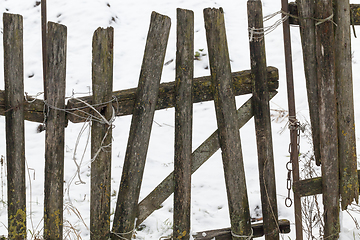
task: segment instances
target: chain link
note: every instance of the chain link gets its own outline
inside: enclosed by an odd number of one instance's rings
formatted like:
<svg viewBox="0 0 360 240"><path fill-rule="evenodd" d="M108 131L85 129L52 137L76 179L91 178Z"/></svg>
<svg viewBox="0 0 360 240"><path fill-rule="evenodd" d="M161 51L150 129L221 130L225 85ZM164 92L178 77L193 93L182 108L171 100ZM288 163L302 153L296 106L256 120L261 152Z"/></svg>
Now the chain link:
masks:
<svg viewBox="0 0 360 240"><path fill-rule="evenodd" d="M286 187L287 187L288 192L288 196L286 197L285 202L286 207L291 207L293 203L293 201L291 198L292 180L292 170L293 172L292 165L292 157L291 159L292 153L292 145L294 144L291 138L288 151L290 155L290 159L286 164L286 169L288 170ZM297 138L296 145L297 143L296 150L296 154L298 155L300 151L300 134L301 126L299 122L295 119L293 122L289 122L289 129L292 130L296 130Z"/></svg>

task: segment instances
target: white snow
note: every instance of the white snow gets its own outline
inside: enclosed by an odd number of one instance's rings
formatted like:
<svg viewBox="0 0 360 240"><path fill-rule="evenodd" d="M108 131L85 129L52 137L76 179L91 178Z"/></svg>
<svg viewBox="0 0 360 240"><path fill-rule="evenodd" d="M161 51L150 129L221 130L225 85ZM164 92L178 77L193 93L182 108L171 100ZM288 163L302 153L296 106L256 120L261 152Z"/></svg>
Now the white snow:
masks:
<svg viewBox="0 0 360 240"><path fill-rule="evenodd" d="M151 12L156 11L171 18L172 24L165 62L175 58L176 50L176 8L185 8L195 11L195 50L203 49L207 54L207 48L203 18L203 9L209 7L223 7L225 14L225 20L232 72L250 69L250 60L247 24L247 12L246 1L227 1L183 0L179 1L159 0L118 1L114 0L75 0L71 1L47 0L48 20L66 25L68 34L66 97L70 97L75 93L76 97L91 94L91 44L93 32L99 27L113 26L115 32L114 53L114 90L128 89L137 86L150 19ZM86 147L89 127L85 130L77 145L76 141L84 124L70 124L66 129L65 176L65 233L69 233L71 226L75 227L83 239L89 239L90 197L89 193L90 177L90 151ZM192 176L192 232L228 227L230 226L221 155L219 151ZM24 45L25 91L32 95L43 91L42 80L40 6L36 6L36 1L10 0L1 0L0 11L24 15ZM174 123L174 109L156 111L141 192L140 200L147 196L173 169ZM36 133L37 123L26 122L26 158L28 166L27 187L28 239L33 239L32 234L42 234L44 163L44 132ZM275 115L272 122L273 140L278 200L279 217L291 220L291 233L284 235L282 239L295 239L293 207L287 208L284 202L287 195L286 182L287 172L285 166L288 159L289 132L286 126L286 117L280 116L278 111L271 111ZM255 217L257 206L261 207L258 174L255 133L253 119L240 130L251 214ZM282 25L266 36L267 65L277 67L279 71L279 92L270 104L272 109L287 110L287 100L282 31ZM131 117L125 116L116 118L113 134L112 185L114 193L112 200L112 212L114 212L128 136ZM291 27L292 50L298 119L303 123L309 120L300 36L298 27ZM144 222L145 228L141 231L137 231L136 239L158 239L162 236L168 236L172 230L172 196L163 203L163 207L155 212ZM217 127L213 101L194 104L193 131L193 148L196 149ZM353 61L353 76L356 120L360 120L360 95L356 94L360 87L360 48L359 39L352 37ZM0 235L7 235L6 182L6 165L1 167ZM343 213L341 239L360 239L359 230L347 213ZM207 56L203 56L200 61L195 61L195 77L210 75ZM263 16L280 11L281 0L263 0ZM163 68L162 82L174 81L175 73L175 60ZM5 133L5 118L0 116L0 155L6 156ZM0 89L4 89L3 76L3 39L1 35L0 40ZM84 152L80 178L87 184L79 184L74 160L81 161ZM311 148L306 138L301 138L301 152L305 153ZM236 97L238 107L250 97L248 96ZM279 15L264 25L270 25L280 18ZM359 0L354 0L350 3L360 3Z"/></svg>

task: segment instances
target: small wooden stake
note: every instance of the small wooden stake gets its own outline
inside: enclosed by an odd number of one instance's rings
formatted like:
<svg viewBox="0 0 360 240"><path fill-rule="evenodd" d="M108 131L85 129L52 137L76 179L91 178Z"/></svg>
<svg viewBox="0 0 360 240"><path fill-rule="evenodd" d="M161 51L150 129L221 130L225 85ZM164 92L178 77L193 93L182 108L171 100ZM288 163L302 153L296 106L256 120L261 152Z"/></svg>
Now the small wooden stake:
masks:
<svg viewBox="0 0 360 240"><path fill-rule="evenodd" d="M350 28L350 5L348 0L335 0L335 15L334 20L337 25L335 28L335 68L338 120L339 154L340 178L341 207L344 211L354 200L358 203L359 191L357 168L356 139L355 132L354 109L353 94L352 71L352 62Z"/></svg>
<svg viewBox="0 0 360 240"><path fill-rule="evenodd" d="M111 153L112 131L111 118L113 114L113 110L111 101L112 97L113 75L113 38L114 32L112 27L106 29L98 28L95 32L93 37L92 68L92 74L93 104L101 104L95 108L99 112L93 114L98 118L102 117L98 115L99 113L109 122L92 121L91 134L91 191L90 204L91 208L90 217L90 234L91 239L96 239L100 240L109 238L110 222L110 207L111 185Z"/></svg>
<svg viewBox="0 0 360 240"><path fill-rule="evenodd" d="M25 169L24 113L24 91L23 52L23 19L21 15L16 15L4 13L3 16L4 29L3 33L4 55L4 69L5 91L6 137L7 178L8 184L8 233L9 239L26 239L26 192Z"/></svg>
<svg viewBox="0 0 360 240"><path fill-rule="evenodd" d="M334 25L332 19L325 20L332 16L332 1L324 0L315 0L316 17L318 19L324 19L324 22L320 22L316 27L316 36L317 62L319 82L318 81L319 93L319 107L320 129L321 155L321 160L323 187L324 221L325 223L324 230L324 239L338 239L340 230L339 217L339 173L338 150L338 133L336 97L335 74L335 63Z"/></svg>
<svg viewBox="0 0 360 240"><path fill-rule="evenodd" d="M250 40L251 69L254 76L253 101L252 103L255 123L259 172L261 197L263 218L264 218L264 224L265 240L272 240L279 239L278 216L276 190L274 163L271 127L268 87L266 77L266 64L265 43L264 34L260 34L255 38ZM249 29L263 29L263 25L262 4L260 0L248 0L247 4L248 8L248 23Z"/></svg>
<svg viewBox="0 0 360 240"><path fill-rule="evenodd" d="M174 169L174 208L173 239L189 239L190 234L191 200L191 176L192 132L192 116L193 108L192 91L194 51L194 15L193 11L186 10L177 8L177 43L176 66L175 95L175 146Z"/></svg>
<svg viewBox="0 0 360 240"><path fill-rule="evenodd" d="M250 215L243 162L240 138L240 134L237 127L236 107L231 76L230 60L228 52L223 12L222 8L218 9L212 9L208 8L204 10L204 16L207 40L212 81L212 86L214 98L217 121L219 132L219 140L221 148L227 193L231 226L231 230L233 234L233 239L240 239L235 235L244 236L250 236L251 232Z"/></svg>
<svg viewBox="0 0 360 240"><path fill-rule="evenodd" d="M140 76L137 92L137 96L134 108L124 164L113 225L113 239L117 239L121 238L131 239L134 228L134 224L138 209L137 208L140 190L146 158L155 108L158 95L161 76L170 28L171 22L169 17L153 12L151 16L151 20Z"/></svg>
<svg viewBox="0 0 360 240"><path fill-rule="evenodd" d="M47 58L48 65L47 68L46 88L44 90L47 97L45 100L47 104L46 132L45 141L45 175L44 214L44 239L62 239L63 235L63 194L64 172L64 145L65 111L59 110L65 108L65 94L66 72L66 47L67 31L66 26L60 24L49 22L48 27Z"/></svg>

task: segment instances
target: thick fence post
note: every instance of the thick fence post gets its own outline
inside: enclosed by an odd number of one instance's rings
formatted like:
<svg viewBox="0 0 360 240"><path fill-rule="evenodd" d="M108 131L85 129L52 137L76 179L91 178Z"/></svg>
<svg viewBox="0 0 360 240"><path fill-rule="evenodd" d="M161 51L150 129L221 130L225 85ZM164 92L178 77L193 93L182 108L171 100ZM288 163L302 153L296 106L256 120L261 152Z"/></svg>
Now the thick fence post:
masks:
<svg viewBox="0 0 360 240"><path fill-rule="evenodd" d="M231 230L233 234L233 239L239 239L240 237L252 235L251 231L250 215L246 185L245 175L240 138L240 134L237 127L236 108L235 99L233 91L233 85L231 79L231 72L229 55L227 45L224 18L222 9L212 9L208 8L204 10L204 16L207 40L212 81L212 85L219 135L219 140L221 148L227 193L231 226Z"/></svg>
<svg viewBox="0 0 360 240"><path fill-rule="evenodd" d="M45 155L45 167L44 222L44 239L62 239L63 231L63 193L64 171L64 145L65 111L61 110L65 108L65 95L66 73L66 47L67 31L66 26L59 24L48 22L48 29L47 54L47 73L45 93L47 97L45 100L47 108L46 117Z"/></svg>
<svg viewBox="0 0 360 240"><path fill-rule="evenodd" d="M322 178L324 213L324 220L325 224L324 231L324 239L338 239L340 227L339 224L339 173L338 150L338 133L336 97L335 74L335 63L334 24L332 20L333 13L332 8L332 1L324 0L315 0L316 12L315 18L325 20L316 25L317 62L319 82L318 81L319 93L319 107L320 129L321 156Z"/></svg>
<svg viewBox="0 0 360 240"><path fill-rule="evenodd" d="M177 8L177 43L175 91L175 152L174 163L174 208L173 239L189 239L190 234L191 200L191 176L192 132L192 123L193 101L192 97L194 49L194 15L193 11L186 10Z"/></svg>
<svg viewBox="0 0 360 240"><path fill-rule="evenodd" d="M348 0L335 0L334 20L337 25L335 28L335 70L338 118L339 156L340 178L340 184L341 206L344 211L354 200L358 201L359 195L359 190L357 170L356 138L355 133L354 108L353 95L352 72L352 61L350 29L350 5Z"/></svg>
<svg viewBox="0 0 360 240"><path fill-rule="evenodd" d="M97 112L93 113L97 120L92 120L91 133L91 189L90 204L91 208L90 217L90 233L91 239L108 239L110 230L110 208L111 186L111 158L112 126L111 119L113 114L112 99L113 73L113 41L114 29L111 27L106 29L98 28L95 32L93 37L92 62L92 77L93 103Z"/></svg>
<svg viewBox="0 0 360 240"><path fill-rule="evenodd" d="M149 29L137 92L137 96L134 107L132 120L122 174L114 220L113 225L113 239L131 239L134 228L134 224L138 209L137 207L148 147L155 108L159 91L160 82L170 28L171 21L169 17L153 12L151 16L151 21Z"/></svg>
<svg viewBox="0 0 360 240"><path fill-rule="evenodd" d="M21 15L16 15L4 13L3 18L4 27L3 32L4 56L5 102L6 130L6 146L7 168L8 194L8 233L9 239L26 239L26 193L25 170L25 153L24 130L24 85L23 81L24 77L23 68L23 19Z"/></svg>
<svg viewBox="0 0 360 240"><path fill-rule="evenodd" d="M251 70L254 76L253 104L253 109L256 131L257 147L259 171L261 197L265 239L279 239L277 203L274 164L270 112L268 87L266 77L266 59L264 34L262 33L250 39ZM248 10L248 22L249 30L254 31L258 31L258 29L263 29L263 25L262 4L260 0L248 0L247 4Z"/></svg>

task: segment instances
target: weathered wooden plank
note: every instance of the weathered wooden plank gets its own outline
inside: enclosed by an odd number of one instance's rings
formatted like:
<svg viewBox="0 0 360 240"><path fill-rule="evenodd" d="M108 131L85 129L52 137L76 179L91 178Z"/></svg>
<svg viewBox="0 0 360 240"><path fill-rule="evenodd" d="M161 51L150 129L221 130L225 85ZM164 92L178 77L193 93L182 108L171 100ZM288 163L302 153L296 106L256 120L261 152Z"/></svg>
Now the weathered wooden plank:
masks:
<svg viewBox="0 0 360 240"><path fill-rule="evenodd" d="M339 219L339 171L338 148L338 136L337 132L338 128L337 119L336 93L335 76L335 65L334 25L332 21L328 20L316 25L316 32L317 68L319 80L318 85L319 89L319 107L321 155L322 178L324 213L324 238L329 239L338 239L340 230ZM315 0L315 18L320 19L326 19L333 15L333 10L332 1L324 0Z"/></svg>
<svg viewBox="0 0 360 240"><path fill-rule="evenodd" d="M91 127L91 190L90 203L91 207L90 218L90 238L98 240L109 238L110 224L110 213L111 181L111 161L112 125L111 120L113 112L111 101L112 97L113 75L113 45L114 29L110 27L106 29L98 28L94 33L92 51L92 77L93 103L98 104L108 102L105 107L95 107L98 112L96 115L97 119L102 118L106 119L106 121L93 120Z"/></svg>
<svg viewBox="0 0 360 240"><path fill-rule="evenodd" d="M300 17L299 21L301 38L303 53L304 70L305 74L307 93L307 97L308 101L312 136L314 152L316 163L319 167L321 162L320 155L320 137L319 114L319 102L318 90L317 77L317 73L316 48L315 28L314 13L314 1L308 0L297 0L298 11Z"/></svg>
<svg viewBox="0 0 360 240"><path fill-rule="evenodd" d="M293 188L294 192L296 192L302 197L314 195L318 194L322 194L323 191L322 186L322 179L321 177L317 177L315 178L307 179L295 182L294 181ZM360 170L357 171L358 179L358 183L360 186Z"/></svg>
<svg viewBox="0 0 360 240"><path fill-rule="evenodd" d="M353 93L352 70L351 36L350 29L350 7L349 0L336 0L334 3L334 20L337 25L335 28L335 74L336 84L337 106L339 151L340 183L341 207L343 211L355 200L357 203L359 195L359 188L357 176L357 161L356 146L355 125Z"/></svg>
<svg viewBox="0 0 360 240"><path fill-rule="evenodd" d="M4 67L5 95L6 137L7 178L8 198L8 235L10 239L26 239L26 192L25 169L25 148L24 125L24 110L23 103L24 99L23 42L23 16L5 13L3 15L3 25Z"/></svg>
<svg viewBox="0 0 360 240"><path fill-rule="evenodd" d="M112 94L117 100L117 102L113 102L113 106L116 112L116 116L130 115L132 114L136 93L136 88L131 89L116 91ZM211 85L210 76L206 76L204 77L194 78L193 85L193 99L194 103L213 100L210 88ZM234 90L235 95L243 95L252 93L252 78L250 70L241 71L232 73ZM70 99L66 107L68 110L73 109L71 114L66 114L67 119L75 123L80 122L84 122L91 113L91 109L85 104L75 99ZM42 100L35 100L29 96L29 99L33 103L24 102L24 114L25 120L42 123L44 119L43 108L44 110L44 104ZM156 105L156 110L174 107L174 92L175 82L161 83L159 92L158 101ZM278 69L274 67L267 67L267 76L269 88L269 91L275 91L279 85ZM4 91L0 89L0 115L5 115L4 95ZM79 98L89 104L92 104L92 96ZM81 108L81 110L86 112L86 114L79 111L75 108Z"/></svg>
<svg viewBox="0 0 360 240"><path fill-rule="evenodd" d="M232 239L231 230L230 228L222 228L224 229L211 230L199 232L194 235L193 236L195 240L209 240L213 239L220 240L230 240ZM253 223L251 225L253 233L253 238L256 238L264 236L264 223ZM278 221L278 224L280 233L290 233L290 223L287 219L282 219Z"/></svg>
<svg viewBox="0 0 360 240"><path fill-rule="evenodd" d="M204 11L204 17L212 82L212 87L214 98L216 116L217 120L219 141L221 149L225 179L230 216L231 230L234 235L233 239L238 239L235 235L244 236L251 236L250 212L247 193L246 182L242 153L240 138L240 134L237 127L236 108L235 97L233 91L230 62L227 44L226 34L223 9L207 8Z"/></svg>
<svg viewBox="0 0 360 240"><path fill-rule="evenodd" d="M139 203L138 207L139 211L137 216L138 220L137 222L137 226L141 224L151 213L160 208L162 203L173 193L174 189L174 172L171 172L152 192ZM215 130L192 154L192 174L216 152L220 147L218 136L218 130ZM237 111L237 124L238 129L245 125L251 118L253 116L251 104L252 100L251 98L243 104ZM270 99L276 95L276 92L270 92Z"/></svg>
<svg viewBox="0 0 360 240"><path fill-rule="evenodd" d="M132 233L137 212L137 208L140 190L150 136L154 113L158 95L161 76L169 33L170 29L171 21L169 17L153 12L151 16L151 21L148 34L143 61L141 69L136 101L134 107L133 114L123 169L114 219L113 226L113 239L119 239L120 237L127 239L131 239Z"/></svg>
<svg viewBox="0 0 360 240"><path fill-rule="evenodd" d="M270 112L268 87L266 77L266 59L264 34L260 34L257 39L250 40L250 49L251 67L254 78L254 82L252 102L253 111L254 115L257 146L258 163L261 195L262 211L264 222L265 239L270 240L280 239L277 224L278 214L277 205L276 188L274 164ZM248 11L248 28L263 29L263 25L262 4L260 0L248 0L247 5Z"/></svg>
<svg viewBox="0 0 360 240"><path fill-rule="evenodd" d="M113 103L117 116L128 115L132 114L136 95L136 88L113 92L113 96L117 98L117 101ZM212 100L213 98L211 91L211 81L210 76L195 78L193 82L193 102L195 103ZM159 94L156 106L156 110L173 107L175 106L175 82L169 82L160 84ZM250 70L237 72L233 73L232 74L234 90L235 95L240 95L252 93L252 79ZM267 70L269 85L269 90L274 92L278 87L278 70L273 67L268 67ZM91 109L84 104L75 99L69 99L67 107L69 109L81 108L82 111L89 112ZM68 114L68 119L73 122L82 122L89 116L79 111L75 110L74 109L73 114ZM91 96L80 98L81 100L91 104ZM1 94L0 96L0 107L1 105Z"/></svg>
<svg viewBox="0 0 360 240"><path fill-rule="evenodd" d="M193 111L192 88L194 61L194 15L193 11L177 8L177 34L176 69L175 92L175 136L174 171L174 183L175 187L174 192L173 237L175 239L190 239L191 201L191 165L192 143L192 119Z"/></svg>
<svg viewBox="0 0 360 240"><path fill-rule="evenodd" d="M60 24L49 22L48 27L47 56L47 63L48 61L47 72L46 87L44 91L47 97L45 100L47 105L46 120L45 149L45 157L44 214L44 239L62 239L63 235L63 197L64 167L64 144L65 112L60 110L65 108L65 98L66 66L67 32L66 26Z"/></svg>

